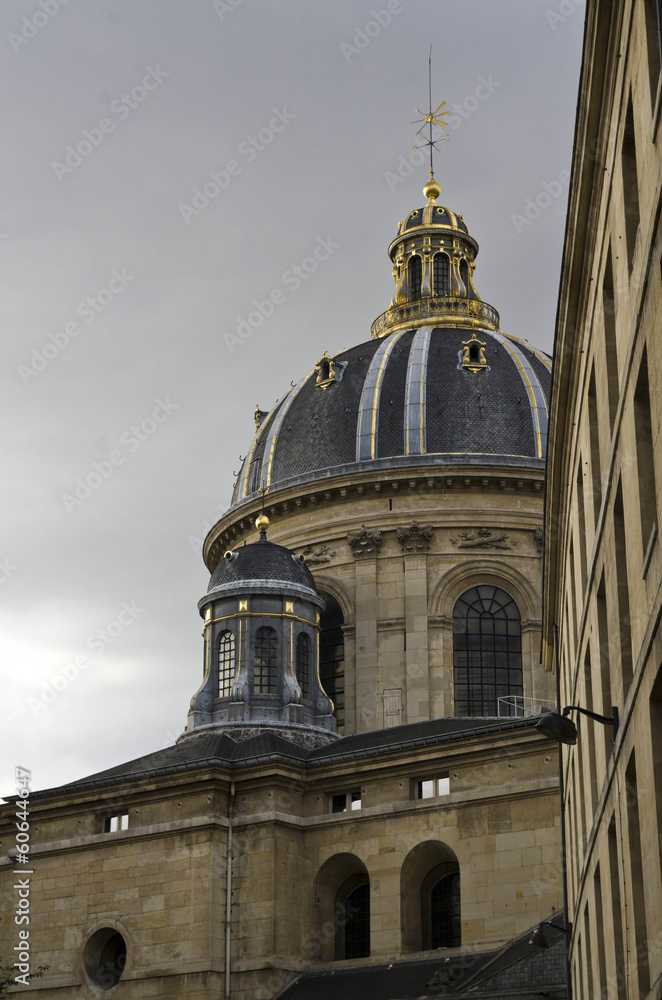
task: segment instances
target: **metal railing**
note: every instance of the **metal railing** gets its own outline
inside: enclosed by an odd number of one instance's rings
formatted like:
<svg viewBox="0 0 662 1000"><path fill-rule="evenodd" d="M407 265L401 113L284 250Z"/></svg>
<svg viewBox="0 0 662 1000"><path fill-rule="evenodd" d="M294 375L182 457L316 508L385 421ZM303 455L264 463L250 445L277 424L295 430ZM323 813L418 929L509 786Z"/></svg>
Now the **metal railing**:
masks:
<svg viewBox="0 0 662 1000"><path fill-rule="evenodd" d="M539 715L544 709L555 710L555 706L551 700L528 698L529 697L511 695L497 698L498 712L499 717L514 717L521 718Z"/></svg>
<svg viewBox="0 0 662 1000"><path fill-rule="evenodd" d="M414 327L424 325L430 322L439 322L443 321L447 324L470 327L483 327L499 331L500 316L495 308L481 300L470 299L461 297L445 297L429 296L411 302L389 308L374 321L371 327L371 339L377 339L396 329L403 327Z"/></svg>

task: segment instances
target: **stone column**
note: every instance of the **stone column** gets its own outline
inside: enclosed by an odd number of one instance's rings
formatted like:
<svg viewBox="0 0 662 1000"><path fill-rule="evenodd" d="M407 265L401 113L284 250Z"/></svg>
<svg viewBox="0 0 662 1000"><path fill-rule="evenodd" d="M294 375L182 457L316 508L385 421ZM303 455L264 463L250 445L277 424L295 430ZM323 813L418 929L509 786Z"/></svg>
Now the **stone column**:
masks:
<svg viewBox="0 0 662 1000"><path fill-rule="evenodd" d="M397 535L403 549L405 568L405 654L406 686L405 701L407 724L430 719L428 624L427 551L433 528L429 525L421 525L414 519L408 528L397 529Z"/></svg>

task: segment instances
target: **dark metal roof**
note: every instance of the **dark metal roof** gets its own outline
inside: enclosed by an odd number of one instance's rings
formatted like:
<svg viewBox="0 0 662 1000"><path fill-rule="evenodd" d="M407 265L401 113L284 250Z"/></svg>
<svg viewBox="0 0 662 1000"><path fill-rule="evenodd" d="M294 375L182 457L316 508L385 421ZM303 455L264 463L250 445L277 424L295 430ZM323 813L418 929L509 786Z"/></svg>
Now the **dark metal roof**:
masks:
<svg viewBox="0 0 662 1000"><path fill-rule="evenodd" d="M469 231L467 226L463 219L447 208L442 206L434 205L432 209L430 221L425 223L426 228L433 228L437 225L457 229L468 235ZM411 211L405 221L403 227L404 231L423 225L425 208L420 208Z"/></svg>
<svg viewBox="0 0 662 1000"><path fill-rule="evenodd" d="M387 964L348 967L302 973L276 995L273 1000L410 1000L431 1000L473 997L479 1000L560 1000L566 996L565 967L565 943L561 917L556 915L554 924L542 924L546 939L546 947L537 947L529 943L535 928L530 929L498 950L477 953L471 952L433 959L394 962Z"/></svg>
<svg viewBox="0 0 662 1000"><path fill-rule="evenodd" d="M430 462L487 463L517 461L537 468L545 456L551 361L546 355L520 340L495 331L477 329L474 334L484 345L488 369L475 372L462 367L463 345L473 334L466 328L430 327L395 332L359 345L336 356L345 366L341 380L323 389L317 385L314 371L292 388L261 425L240 473L233 495L233 506L253 497L259 487L273 489L298 480L312 481L371 467L413 465Z"/></svg>
<svg viewBox="0 0 662 1000"><path fill-rule="evenodd" d="M235 549L230 557L221 559L212 576L208 588L208 593L223 586L255 581L282 582L297 584L315 592L315 584L311 573L299 557L286 548L270 542L264 537L257 542Z"/></svg>
<svg viewBox="0 0 662 1000"><path fill-rule="evenodd" d="M234 769L274 761L293 764L306 768L318 767L327 764L405 752L414 749L510 731L522 731L534 727L538 719L533 717L524 719L509 719L445 718L364 733L333 740L325 746L313 748L301 745L283 737L275 730L256 730L256 735L237 741L225 732L209 730L187 735L174 745L62 786L30 793L36 798L125 783L170 774L185 773L212 767Z"/></svg>

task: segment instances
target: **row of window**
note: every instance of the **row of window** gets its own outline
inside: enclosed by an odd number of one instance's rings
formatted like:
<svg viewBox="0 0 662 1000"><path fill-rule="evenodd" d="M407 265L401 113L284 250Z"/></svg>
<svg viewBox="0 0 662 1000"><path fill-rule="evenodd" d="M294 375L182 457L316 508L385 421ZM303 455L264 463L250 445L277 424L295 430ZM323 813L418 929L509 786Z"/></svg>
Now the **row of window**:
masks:
<svg viewBox="0 0 662 1000"><path fill-rule="evenodd" d="M272 627L263 626L257 630L255 640L253 691L257 694L276 694L278 690L278 635ZM218 697L226 697L230 694L236 667L236 646L234 633L226 629L221 635L219 641L219 652ZM303 699L308 699L309 693L310 641L307 634L302 632L297 636L296 647L296 675Z"/></svg>
<svg viewBox="0 0 662 1000"><path fill-rule="evenodd" d="M436 253L433 258L432 276L433 280L433 296L450 297L450 263L448 255L444 253ZM410 301L421 298L422 292L422 259L418 254L414 254L409 259L407 267L408 289L408 297ZM461 259L460 264L460 276L467 294L469 290L468 265L466 259Z"/></svg>
<svg viewBox="0 0 662 1000"><path fill-rule="evenodd" d="M487 717L499 715L499 698L523 696L521 633L521 620L517 604L505 591L494 586L483 585L473 588L461 595L455 605L453 620L455 715L459 717ZM320 676L323 689L334 702L338 726L344 724L344 690L345 676L343 616L337 601L327 596L327 609L321 620L320 651ZM254 662L254 693L259 694L275 694L278 690L278 636L273 628L262 626L256 632ZM235 636L226 630L219 639L219 697L227 697L230 693L236 666ZM308 698L311 652L309 636L301 631L296 640L296 675L303 698Z"/></svg>
<svg viewBox="0 0 662 1000"><path fill-rule="evenodd" d="M401 874L401 890L402 950L406 953L443 948L459 947L461 943L460 871L457 859L451 850L439 842L428 842L415 847L405 860ZM316 898L320 909L319 916L324 925L325 910L333 907L335 934L333 950L322 946L320 958L338 960L364 958L370 955L371 916L370 909L370 877L363 864L351 855L338 855L327 862L324 868L330 875L317 877Z"/></svg>

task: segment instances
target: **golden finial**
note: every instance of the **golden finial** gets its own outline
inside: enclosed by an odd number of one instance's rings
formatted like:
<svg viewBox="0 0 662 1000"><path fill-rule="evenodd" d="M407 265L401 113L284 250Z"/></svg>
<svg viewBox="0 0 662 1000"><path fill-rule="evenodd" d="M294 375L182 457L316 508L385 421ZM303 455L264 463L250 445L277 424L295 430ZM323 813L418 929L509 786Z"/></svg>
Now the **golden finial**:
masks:
<svg viewBox="0 0 662 1000"><path fill-rule="evenodd" d="M428 139L422 144L430 148L430 178L423 190L424 195L428 198L428 204L436 204L436 199L440 193L440 187L434 178L432 156L433 148L440 152L436 143L449 140L448 134L433 140L433 126L447 128L447 123L441 119L451 114L450 110L442 111L446 104L444 100L434 112L432 108L431 63L432 46L430 46L429 59L429 112L425 113L416 108L417 113L423 115L421 119L414 120L411 124L421 124L420 128L416 134L425 140L425 128L428 127ZM415 152L419 146L413 146Z"/></svg>
<svg viewBox="0 0 662 1000"><path fill-rule="evenodd" d="M255 527L262 533L264 532L266 537L266 532L270 525L270 521L269 517L264 514L260 514L256 519L255 523Z"/></svg>
<svg viewBox="0 0 662 1000"><path fill-rule="evenodd" d="M428 181L424 186L423 191L425 197L428 198L428 204L431 205L436 204L436 199L439 195L441 190L439 185L434 178L433 172L430 170L430 177Z"/></svg>

